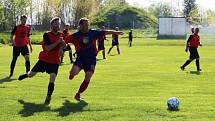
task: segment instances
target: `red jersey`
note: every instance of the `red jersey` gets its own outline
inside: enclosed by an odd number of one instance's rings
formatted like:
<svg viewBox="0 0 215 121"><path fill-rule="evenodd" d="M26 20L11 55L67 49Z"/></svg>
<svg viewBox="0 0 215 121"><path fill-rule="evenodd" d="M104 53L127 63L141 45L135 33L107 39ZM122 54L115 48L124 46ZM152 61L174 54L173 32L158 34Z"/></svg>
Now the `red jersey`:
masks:
<svg viewBox="0 0 215 121"><path fill-rule="evenodd" d="M200 43L200 39L199 35L195 34L193 34L191 40L189 42L189 47L191 47L198 48L198 47Z"/></svg>
<svg viewBox="0 0 215 121"><path fill-rule="evenodd" d="M15 43L16 45L14 46L21 47L26 46L28 43L29 38L30 34L30 27L26 25L17 25L17 27L16 25L11 33L13 35L15 35Z"/></svg>
<svg viewBox="0 0 215 121"><path fill-rule="evenodd" d="M60 60L61 57L60 52L60 44L55 47L55 48L50 51L47 51L45 48L45 46L50 45L54 43L61 37L63 37L63 33L59 32L56 34L51 33L53 32L48 32L44 34L43 37L42 45L43 51L40 52L39 56L39 60L41 60L48 63L55 64L60 64L61 61Z"/></svg>

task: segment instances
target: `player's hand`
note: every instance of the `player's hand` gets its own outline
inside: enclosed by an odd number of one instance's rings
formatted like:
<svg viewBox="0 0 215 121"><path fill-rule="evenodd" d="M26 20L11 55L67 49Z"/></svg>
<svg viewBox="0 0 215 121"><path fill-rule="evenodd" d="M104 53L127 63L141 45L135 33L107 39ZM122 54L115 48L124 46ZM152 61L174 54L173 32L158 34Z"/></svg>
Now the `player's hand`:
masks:
<svg viewBox="0 0 215 121"><path fill-rule="evenodd" d="M188 52L188 48L187 49L186 47L185 52Z"/></svg>
<svg viewBox="0 0 215 121"><path fill-rule="evenodd" d="M14 42L12 39L12 46L16 46L15 40Z"/></svg>
<svg viewBox="0 0 215 121"><path fill-rule="evenodd" d="M58 43L64 43L63 37L61 37L58 39Z"/></svg>

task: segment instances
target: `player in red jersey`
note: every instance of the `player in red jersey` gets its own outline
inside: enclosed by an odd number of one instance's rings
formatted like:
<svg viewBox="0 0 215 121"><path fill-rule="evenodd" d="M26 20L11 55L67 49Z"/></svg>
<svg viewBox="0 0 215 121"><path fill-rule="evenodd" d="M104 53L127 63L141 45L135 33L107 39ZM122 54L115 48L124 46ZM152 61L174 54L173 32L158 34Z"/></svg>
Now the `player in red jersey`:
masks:
<svg viewBox="0 0 215 121"><path fill-rule="evenodd" d="M103 57L103 59L106 59L105 54L104 40L106 40L106 36L104 35L105 36L100 36L98 39L98 52L102 51ZM104 31L105 30L105 26L102 26L101 30Z"/></svg>
<svg viewBox="0 0 215 121"><path fill-rule="evenodd" d="M198 73L200 70L201 72L200 65L199 59L200 59L199 55L198 50L197 51L198 46L202 46L201 42L200 41L200 36L198 35L199 31L199 28L195 28L195 30L194 34L190 36L187 42L185 51L187 52L189 49L190 55L190 56L188 60L180 67L182 71L183 70L184 70L186 66L190 64L195 58L196 60L196 65Z"/></svg>
<svg viewBox="0 0 215 121"><path fill-rule="evenodd" d="M112 45L109 49L108 54L109 54L114 46L118 47L117 48L118 55L119 53L120 55L119 43L118 38L119 34L117 34L113 33L112 36ZM117 27L114 29L117 31L119 31L119 28Z"/></svg>
<svg viewBox="0 0 215 121"><path fill-rule="evenodd" d="M66 46L63 39L63 33L59 32L60 28L60 18L56 17L50 21L51 29L51 31L44 33L43 37L42 46L43 50L40 52L38 61L32 69L32 70L27 73L27 74L20 75L18 79L21 80L22 80L28 77L32 77L36 75L39 72L46 72L50 75L50 79L48 87L47 98L46 96L45 104L49 104L51 99L51 96L54 90L54 83L57 75L60 62L61 62L60 59L63 52L63 48L67 47Z"/></svg>
<svg viewBox="0 0 215 121"><path fill-rule="evenodd" d="M107 34L119 34L123 33L119 31L105 30L97 30L89 29L89 22L87 18L81 18L79 21L79 27L78 32L73 33L73 34L66 37L65 42L68 43L72 43L75 47L77 53L77 57L76 60L73 65L70 72L69 79L71 80L83 69L85 72L85 76L84 80L80 86L80 87L76 94L74 98L78 101L82 100L81 99L81 94L86 90L88 86L92 76L93 76L96 64L96 56L97 54L96 41L98 38L103 36Z"/></svg>
<svg viewBox="0 0 215 121"><path fill-rule="evenodd" d="M14 27L14 28L11 33L11 42L13 46L13 56L12 61L10 67L10 75L8 76L8 80L9 79L13 76L14 70L16 63L17 59L21 52L22 57L23 55L25 59L26 74L29 70L30 72L30 63L29 54L29 50L27 45L31 46L30 47L30 52L32 52L33 48L32 50L31 42L29 36L30 38L30 27L26 25L27 16L26 15L22 15L20 19L21 20L21 24Z"/></svg>
<svg viewBox="0 0 215 121"><path fill-rule="evenodd" d="M64 52L61 58L61 63L65 63L64 62L63 60L65 51L69 51L69 53L70 63L74 63L73 59L72 55L73 57L72 50L72 49L70 45L68 43L65 49L63 49L63 53ZM63 32L64 36L63 38L64 38L65 40L66 36L70 35L69 29L69 25L65 25L64 28Z"/></svg>

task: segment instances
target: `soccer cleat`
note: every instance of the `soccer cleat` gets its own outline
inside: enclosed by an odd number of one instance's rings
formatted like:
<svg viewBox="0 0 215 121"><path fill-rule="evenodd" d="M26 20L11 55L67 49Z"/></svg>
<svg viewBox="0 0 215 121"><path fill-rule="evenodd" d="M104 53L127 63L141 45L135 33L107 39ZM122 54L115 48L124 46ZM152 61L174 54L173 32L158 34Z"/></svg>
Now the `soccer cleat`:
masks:
<svg viewBox="0 0 215 121"><path fill-rule="evenodd" d="M181 66L180 68L183 72L185 69L185 68Z"/></svg>
<svg viewBox="0 0 215 121"><path fill-rule="evenodd" d="M10 80L12 76L10 75L6 78L9 80Z"/></svg>
<svg viewBox="0 0 215 121"><path fill-rule="evenodd" d="M196 70L199 72L203 70L201 69Z"/></svg>
<svg viewBox="0 0 215 121"><path fill-rule="evenodd" d="M76 93L75 97L74 97L77 101L81 101L82 100L80 96L80 93Z"/></svg>
<svg viewBox="0 0 215 121"><path fill-rule="evenodd" d="M20 81L28 77L28 75L26 74L22 74L24 75L20 75L18 78L19 81L20 79Z"/></svg>
<svg viewBox="0 0 215 121"><path fill-rule="evenodd" d="M49 105L51 100L51 96L48 96L47 94L47 96L44 103L45 105Z"/></svg>

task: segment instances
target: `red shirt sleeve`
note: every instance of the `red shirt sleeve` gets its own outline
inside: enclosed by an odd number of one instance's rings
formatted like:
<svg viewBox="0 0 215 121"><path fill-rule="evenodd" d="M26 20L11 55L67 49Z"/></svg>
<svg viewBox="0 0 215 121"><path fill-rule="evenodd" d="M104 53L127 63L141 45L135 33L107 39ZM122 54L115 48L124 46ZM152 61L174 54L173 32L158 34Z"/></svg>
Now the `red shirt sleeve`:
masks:
<svg viewBox="0 0 215 121"><path fill-rule="evenodd" d="M69 36L66 36L64 40L66 44L70 43L74 43L74 39L72 35L67 35Z"/></svg>

